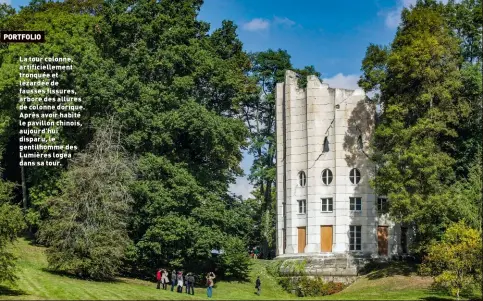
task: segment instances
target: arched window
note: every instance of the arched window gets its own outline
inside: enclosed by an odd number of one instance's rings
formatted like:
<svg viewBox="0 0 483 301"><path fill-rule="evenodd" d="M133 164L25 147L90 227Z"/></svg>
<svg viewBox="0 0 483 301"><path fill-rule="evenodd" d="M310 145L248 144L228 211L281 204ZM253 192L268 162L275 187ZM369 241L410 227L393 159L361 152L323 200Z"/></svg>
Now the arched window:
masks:
<svg viewBox="0 0 483 301"><path fill-rule="evenodd" d="M360 182L361 176L360 171L358 169L354 168L350 171L349 179L350 178L351 183L356 184L358 184Z"/></svg>
<svg viewBox="0 0 483 301"><path fill-rule="evenodd" d="M301 187L305 187L306 186L307 178L306 180L306 175L304 171L300 171L299 174L299 184Z"/></svg>
<svg viewBox="0 0 483 301"><path fill-rule="evenodd" d="M322 180L324 184L328 185L332 182L333 176L333 175L330 169L324 169L322 173Z"/></svg>

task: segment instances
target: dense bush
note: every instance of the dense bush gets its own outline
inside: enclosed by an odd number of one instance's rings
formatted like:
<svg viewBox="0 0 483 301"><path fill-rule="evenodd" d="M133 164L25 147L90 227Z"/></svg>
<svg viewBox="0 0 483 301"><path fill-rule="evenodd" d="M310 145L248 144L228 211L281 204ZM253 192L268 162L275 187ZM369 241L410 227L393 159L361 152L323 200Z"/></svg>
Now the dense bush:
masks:
<svg viewBox="0 0 483 301"><path fill-rule="evenodd" d="M335 282L329 281L331 282L325 282L319 277L315 278L301 277L298 282L296 292L298 296L303 297L309 297L331 295L337 293L343 290L345 286L341 283Z"/></svg>
<svg viewBox="0 0 483 301"><path fill-rule="evenodd" d="M315 278L308 277L304 275L304 270L306 262L305 260L301 262L291 262L280 260L274 260L267 268L268 273L277 279L280 286L287 292L294 293L298 296L303 297L307 297L331 295L342 291L345 287L344 283L334 282L324 282L322 278L319 277ZM283 265L285 267L289 266L291 271L305 276L300 277L287 277L281 275L280 270Z"/></svg>
<svg viewBox="0 0 483 301"><path fill-rule="evenodd" d="M446 289L450 293L459 299L461 293L473 283L481 283L481 274L482 276L481 263L483 259L481 232L471 228L462 221L461 222L453 224L445 231L441 241L432 243L428 249L428 253L423 262L420 268L420 273L424 275L429 275L434 277L436 287Z"/></svg>
<svg viewBox="0 0 483 301"><path fill-rule="evenodd" d="M229 237L225 240L225 244L223 248L224 253L220 256L221 266L224 267L223 273L225 277L229 278L246 279L248 278L249 267L251 263L250 258L245 250L245 246L244 241L236 237Z"/></svg>

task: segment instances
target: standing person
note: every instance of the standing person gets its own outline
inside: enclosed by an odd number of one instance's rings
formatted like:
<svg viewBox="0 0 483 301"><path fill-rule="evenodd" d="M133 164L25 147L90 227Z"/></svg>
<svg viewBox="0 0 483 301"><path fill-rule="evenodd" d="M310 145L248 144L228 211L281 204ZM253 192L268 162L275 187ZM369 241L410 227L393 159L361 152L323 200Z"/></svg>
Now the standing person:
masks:
<svg viewBox="0 0 483 301"><path fill-rule="evenodd" d="M174 291L174 287L176 286L177 275L176 270L173 270L172 273L171 280L172 288L171 286L171 291Z"/></svg>
<svg viewBox="0 0 483 301"><path fill-rule="evenodd" d="M169 283L168 277L168 273L166 269L162 269L161 274L161 281L163 286L163 290L166 290L167 289L168 281Z"/></svg>
<svg viewBox="0 0 483 301"><path fill-rule="evenodd" d="M261 296L260 295L261 289L261 285L260 276L258 276L256 280L256 284L255 288L257 289L257 295Z"/></svg>
<svg viewBox="0 0 483 301"><path fill-rule="evenodd" d="M208 274L206 278L207 280L207 294L208 298L211 298L212 296L212 292L214 283L214 279L216 278L215 274L212 272L208 273Z"/></svg>
<svg viewBox="0 0 483 301"><path fill-rule="evenodd" d="M259 252L258 247L255 247L254 250L254 259L257 259L258 257Z"/></svg>
<svg viewBox="0 0 483 301"><path fill-rule="evenodd" d="M161 269L158 268L157 270L156 277L157 283L157 287L155 288L160 289L161 279Z"/></svg>
<svg viewBox="0 0 483 301"><path fill-rule="evenodd" d="M183 277L182 272L180 272L178 273L177 282L177 291L178 293L182 293L183 287Z"/></svg>
<svg viewBox="0 0 483 301"><path fill-rule="evenodd" d="M189 277L191 273L187 273L184 280L185 280L186 290L185 288L185 293L188 294L190 293L190 286Z"/></svg>
<svg viewBox="0 0 483 301"><path fill-rule="evenodd" d="M188 279L191 291L191 295L194 295L194 290L195 278L193 274L194 273L190 273L188 277ZM189 291L188 293L190 293Z"/></svg>

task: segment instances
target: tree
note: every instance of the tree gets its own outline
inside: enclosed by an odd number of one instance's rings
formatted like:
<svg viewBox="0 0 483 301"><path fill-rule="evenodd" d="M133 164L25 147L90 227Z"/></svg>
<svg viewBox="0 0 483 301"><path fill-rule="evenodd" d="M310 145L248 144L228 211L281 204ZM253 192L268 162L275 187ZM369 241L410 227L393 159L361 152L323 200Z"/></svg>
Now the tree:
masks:
<svg viewBox="0 0 483 301"><path fill-rule="evenodd" d="M254 158L249 178L254 185L254 190L253 194L260 204L259 221L258 229L261 235L258 242L262 245L262 251L266 256L274 246L275 239L276 219L275 208L276 204L275 189L276 170L275 105L275 90L277 82L283 82L286 70L292 69L301 75L299 83L302 87L306 82L306 76L311 75L321 76L313 66L308 66L303 69L294 69L290 61L290 55L284 50L280 49L276 51L270 49L266 51L251 54L251 68L250 72L252 80L258 85L259 90L250 94L244 99L242 107L242 117L250 132L249 138L250 142L249 152Z"/></svg>
<svg viewBox="0 0 483 301"><path fill-rule="evenodd" d="M377 162L378 170L373 183L378 194L388 196L390 201L390 213L395 220L416 225L417 232L415 250L422 251L430 240L440 238L445 228L452 222L465 218L465 213L476 210L475 203L465 200L455 206L455 190L453 184L459 180L455 171L458 160L454 154L457 147L455 143L461 126L470 115L471 109L470 100L461 93L465 85L462 67L463 58L461 54L460 41L454 34L445 14L445 6L435 1L419 1L412 9L403 9L402 20L390 49L373 45L368 48L362 69L364 73L359 83L366 91L379 90L381 95L378 101L382 108L375 134L373 159ZM477 154L473 151L471 155L473 160ZM457 210L464 206L467 210Z"/></svg>
<svg viewBox="0 0 483 301"><path fill-rule="evenodd" d="M94 139L89 145L85 152L77 154L61 181L62 192L58 197L51 199L47 206L50 214L49 219L43 222L39 234L40 241L48 245L47 256L50 269L73 273L81 277L87 277L95 279L110 279L117 275L126 251L130 241L126 229L127 217L132 201L129 191L129 187L134 177L133 169L130 165L129 160L120 145L120 134L111 123L99 128Z"/></svg>
<svg viewBox="0 0 483 301"><path fill-rule="evenodd" d="M223 271L224 275L228 278L231 278L244 280L248 279L248 275L249 269L251 262L245 247L245 242L237 237L228 237L224 244L223 248L223 252L220 256L221 266L225 267Z"/></svg>
<svg viewBox="0 0 483 301"><path fill-rule="evenodd" d="M240 202L227 194L229 185L242 173L239 163L242 157L241 149L246 147L247 129L237 117L240 102L254 86L248 79L249 59L242 49L242 44L237 37L235 24L225 21L209 35L209 25L196 17L203 1L157 1L143 0L139 1L107 1L102 10L103 17L96 39L106 58L113 61L116 69L112 77L116 88L110 103L126 130L123 144L129 152L137 155L138 176L130 191L135 201L129 225L129 234L134 243L126 263L127 272L143 277L152 273L153 267L162 266L189 269L195 272L204 272L218 263L224 267L222 262L217 262L211 251L223 249L225 240L235 237L245 241L251 223Z"/></svg>
<svg viewBox="0 0 483 301"><path fill-rule="evenodd" d="M60 144L77 145L82 151L92 139L92 124L99 118L103 118L112 113L110 103L116 88L111 75L115 70L112 61L101 58L101 50L97 47L94 33L101 17L98 13L86 13L82 5L98 6L98 0L88 1L71 1L59 2L33 1L30 5L23 8L17 13L3 5L0 15L0 27L15 30L43 30L49 38L49 42L35 45L13 43L0 46L1 65L0 73L0 150L4 159L1 163L5 178L16 183L22 183L25 193L17 194L16 198L22 197L27 208L26 217L30 230L35 233L40 222L47 218L47 213L41 210L46 200L57 193L56 181L63 171L62 167L43 168L39 167L24 168L23 177L19 165L19 113L18 104L19 57L44 57L55 56L73 58L73 71L59 73L59 87L76 89L77 96L81 98L84 109L80 120L83 126L58 128L58 135L52 136Z"/></svg>
<svg viewBox="0 0 483 301"><path fill-rule="evenodd" d="M428 253L421 267L421 272L431 275L435 278L435 284L448 290L459 299L461 291L467 286L474 281L481 281L481 263L483 259L483 249L481 236L481 232L469 227L462 221L451 225L445 232L440 242L433 242L428 249Z"/></svg>

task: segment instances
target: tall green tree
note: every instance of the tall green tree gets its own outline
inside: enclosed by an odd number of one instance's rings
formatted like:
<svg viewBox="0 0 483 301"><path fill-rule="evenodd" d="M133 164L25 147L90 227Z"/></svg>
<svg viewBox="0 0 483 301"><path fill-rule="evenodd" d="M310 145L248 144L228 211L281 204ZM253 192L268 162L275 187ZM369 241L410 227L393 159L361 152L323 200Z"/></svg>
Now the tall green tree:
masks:
<svg viewBox="0 0 483 301"><path fill-rule="evenodd" d="M251 54L251 68L250 73L252 80L257 83L259 90L246 98L242 107L242 117L250 132L250 145L248 153L252 155L254 160L249 177L254 186L253 196L260 203L259 222L255 229L261 234L258 243L262 245L262 251L266 255L274 248L276 223L276 191L275 187L276 173L276 148L275 125L276 120L275 107L275 92L276 84L284 81L285 71L291 69L299 73L301 77L299 84L304 87L308 75L320 76L313 66L308 66L303 69L296 69L292 66L288 52L280 49L276 51L270 49L266 51Z"/></svg>
<svg viewBox="0 0 483 301"><path fill-rule="evenodd" d="M40 241L48 245L47 256L49 267L54 270L73 273L81 277L86 277L96 279L110 279L115 277L118 273L130 242L127 230L128 216L133 200L129 192L129 187L134 179L135 173L128 157L120 145L120 133L112 122L99 127L93 140L84 152L77 154L69 169L60 181L61 193L58 197L52 198L47 205L49 213L49 219L43 222L39 234Z"/></svg>
<svg viewBox="0 0 483 301"><path fill-rule="evenodd" d="M238 108L246 93L255 88L246 76L250 63L236 34L236 27L231 21L225 21L209 35L209 24L196 19L203 1L119 1L106 1L97 39L105 57L114 61L117 69L113 75L117 88L111 104L127 132L123 143L129 152L138 155L139 176L131 191L135 200L134 211L130 224L130 236L134 242L128 261L129 272L149 276L159 265L201 271L210 269L217 264L221 274L227 261L218 261L211 250L234 249L228 243L236 237L245 242L250 223L239 201L228 196L228 187L242 172L239 166L242 148L246 147L247 130L243 122L236 118L239 112Z"/></svg>
<svg viewBox="0 0 483 301"><path fill-rule="evenodd" d="M431 239L439 238L444 230L451 222L465 218L465 213L475 209L475 203L467 200L457 203L453 185L459 180L455 171L457 159L454 153L460 127L472 112L470 100L461 93L464 87L464 74L461 41L455 34L446 15L446 8L443 4L430 0L420 1L411 9L403 9L402 20L390 48L371 45L368 49L362 65L363 74L359 83L366 91L379 90L382 112L375 134L375 160L378 164L378 170L374 183L377 194L388 195L390 202L390 213L396 220L413 224L417 230L415 250L422 250ZM476 152L471 155L476 159Z"/></svg>

